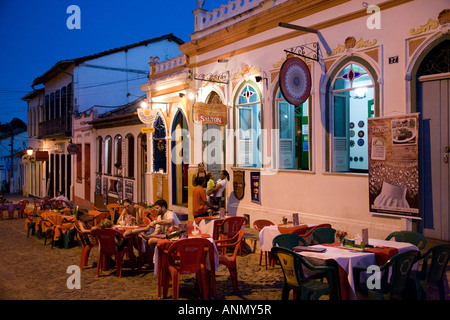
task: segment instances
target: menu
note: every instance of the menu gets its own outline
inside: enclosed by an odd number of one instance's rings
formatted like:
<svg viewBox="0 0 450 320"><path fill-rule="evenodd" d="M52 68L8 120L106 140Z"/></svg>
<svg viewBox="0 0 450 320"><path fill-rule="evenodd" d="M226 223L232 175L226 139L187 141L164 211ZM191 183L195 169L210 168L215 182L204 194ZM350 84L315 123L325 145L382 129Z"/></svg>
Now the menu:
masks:
<svg viewBox="0 0 450 320"><path fill-rule="evenodd" d="M412 217L420 217L419 208L419 169L418 165L419 131L419 113L414 113L400 116L372 118L368 118L369 165L369 211L372 213L382 213L407 216Z"/></svg>

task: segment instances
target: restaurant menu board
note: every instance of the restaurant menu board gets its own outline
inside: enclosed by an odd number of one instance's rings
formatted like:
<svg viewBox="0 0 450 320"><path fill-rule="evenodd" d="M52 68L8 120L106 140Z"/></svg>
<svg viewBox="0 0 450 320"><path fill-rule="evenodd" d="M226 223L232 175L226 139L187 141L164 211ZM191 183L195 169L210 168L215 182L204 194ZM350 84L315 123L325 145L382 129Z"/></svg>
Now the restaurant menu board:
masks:
<svg viewBox="0 0 450 320"><path fill-rule="evenodd" d="M418 156L418 147L419 113L392 117L368 118L369 188L369 211L372 213L380 213L414 217L419 217L419 179Z"/></svg>

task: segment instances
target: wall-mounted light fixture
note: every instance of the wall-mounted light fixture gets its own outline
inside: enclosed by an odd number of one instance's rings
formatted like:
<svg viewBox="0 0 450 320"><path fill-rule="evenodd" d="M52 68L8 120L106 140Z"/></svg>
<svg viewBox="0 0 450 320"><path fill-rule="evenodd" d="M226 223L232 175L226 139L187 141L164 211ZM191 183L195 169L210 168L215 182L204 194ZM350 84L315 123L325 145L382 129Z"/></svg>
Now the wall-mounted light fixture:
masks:
<svg viewBox="0 0 450 320"><path fill-rule="evenodd" d="M181 98L185 97L185 93L180 92L179 95L180 99Z"/></svg>
<svg viewBox="0 0 450 320"><path fill-rule="evenodd" d="M227 63L228 61L228 59L218 59L218 61L216 62L221 63Z"/></svg>
<svg viewBox="0 0 450 320"><path fill-rule="evenodd" d="M255 81L258 83L264 80L266 81L266 89L268 89L268 79L266 75L265 76L265 72L263 72L263 76L255 76Z"/></svg>

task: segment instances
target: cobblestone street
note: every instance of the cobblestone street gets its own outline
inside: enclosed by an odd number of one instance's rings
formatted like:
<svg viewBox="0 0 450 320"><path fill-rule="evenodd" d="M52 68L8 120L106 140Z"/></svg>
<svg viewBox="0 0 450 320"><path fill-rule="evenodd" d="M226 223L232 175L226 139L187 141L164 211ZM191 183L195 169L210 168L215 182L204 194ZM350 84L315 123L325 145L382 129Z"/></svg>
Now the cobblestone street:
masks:
<svg viewBox="0 0 450 320"><path fill-rule="evenodd" d="M50 244L44 245L44 239L39 239L34 236L27 238L23 219L15 219L11 220L3 219L0 223L1 244L0 249L0 300L136 300L157 300L157 277L152 270L134 271L130 268L129 264L125 261L121 279L116 278L114 268L101 273L99 278L96 278L96 267L91 266L97 261L98 253L95 248L90 252L89 267L84 268L81 273L81 289L68 289L66 283L70 276L67 272L67 268L71 265L79 265L80 253L80 247L76 246L67 249L55 247L52 249ZM281 296L282 272L279 267L266 269L259 266L259 249L254 253L244 254L238 257L238 274L240 291L234 295L229 272L224 266L220 266L216 274L217 284L217 300L279 300ZM199 300L199 295L195 281L195 274L181 276L180 287L180 299ZM171 288L167 299L171 299ZM254 245L248 240L249 245Z"/></svg>

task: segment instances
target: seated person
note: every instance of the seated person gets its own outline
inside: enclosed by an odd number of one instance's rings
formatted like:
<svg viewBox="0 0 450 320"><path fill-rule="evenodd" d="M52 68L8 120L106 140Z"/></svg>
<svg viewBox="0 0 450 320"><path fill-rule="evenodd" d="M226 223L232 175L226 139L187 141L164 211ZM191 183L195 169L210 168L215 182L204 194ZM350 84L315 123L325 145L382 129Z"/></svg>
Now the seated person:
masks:
<svg viewBox="0 0 450 320"><path fill-rule="evenodd" d="M80 231L82 233L88 234L88 236L87 240L88 240L90 244L92 244L96 243L96 239L90 234L92 229L96 228L94 227L88 223L87 222L89 218L89 215L87 210L83 209L77 209L75 213L76 221L75 223L77 227Z"/></svg>
<svg viewBox="0 0 450 320"><path fill-rule="evenodd" d="M71 207L71 203L68 199L64 194L62 191L59 191L55 194L58 195L50 200L59 201L61 201L64 208L65 207Z"/></svg>
<svg viewBox="0 0 450 320"><path fill-rule="evenodd" d="M206 191L202 186L204 183L204 178L202 177L197 177L196 180L196 185L193 189L192 198L193 196L193 213L194 217L197 217L208 216L208 212L209 210L213 211L214 207L211 203L207 201L207 198Z"/></svg>
<svg viewBox="0 0 450 320"><path fill-rule="evenodd" d="M115 241L116 251L122 251L128 244L128 239L125 239L117 235L115 237ZM104 230L108 228L113 228L113 222L108 219L104 219L97 224L97 227L93 227L102 230Z"/></svg>
<svg viewBox="0 0 450 320"><path fill-rule="evenodd" d="M132 219L133 220L137 223L141 223L142 221L142 214L139 206L138 205L134 205L132 201L128 199L124 201L124 209L121 214L117 220L117 223L121 223L119 222L122 221L126 222L127 220L131 223Z"/></svg>
<svg viewBox="0 0 450 320"><path fill-rule="evenodd" d="M165 238L166 234L170 227L179 225L179 221L178 217L174 212L167 210L167 202L162 199L155 202L154 209L158 215L157 218L145 227L127 231L124 235L134 234L139 233L140 238L144 239L147 245L144 249L145 251L145 259L149 265L153 265L153 259L154 249L158 240Z"/></svg>

